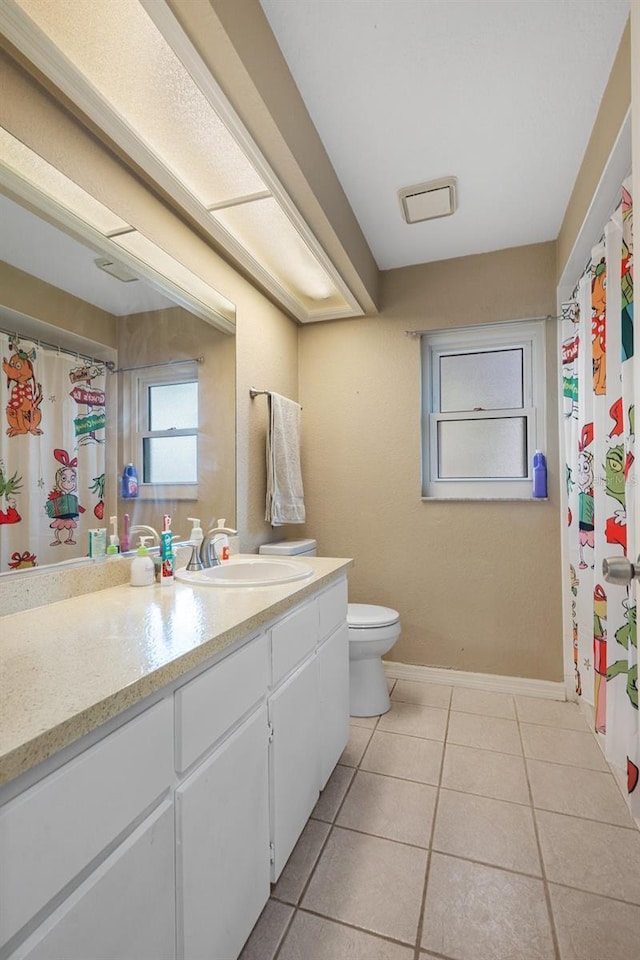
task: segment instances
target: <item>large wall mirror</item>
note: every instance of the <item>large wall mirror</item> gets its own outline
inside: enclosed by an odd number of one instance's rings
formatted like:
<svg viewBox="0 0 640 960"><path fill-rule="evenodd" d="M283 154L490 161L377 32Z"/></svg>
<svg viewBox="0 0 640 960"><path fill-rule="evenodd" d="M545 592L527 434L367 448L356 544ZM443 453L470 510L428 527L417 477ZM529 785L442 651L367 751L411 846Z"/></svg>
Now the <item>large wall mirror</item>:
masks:
<svg viewBox="0 0 640 960"><path fill-rule="evenodd" d="M235 396L235 340L173 301L171 295L124 270L101 250L82 243L9 193L0 195L0 339L3 370L0 388L0 573L5 574L88 556L90 529L109 528L109 517L116 516L121 537L126 513L130 526L147 525L159 530L164 513L172 516L172 530L187 539L191 525L188 517L200 517L205 530L215 518L225 517L229 525L236 521ZM138 497L123 498L122 473L130 461L138 472ZM66 420L60 421L62 407L68 408Z"/></svg>

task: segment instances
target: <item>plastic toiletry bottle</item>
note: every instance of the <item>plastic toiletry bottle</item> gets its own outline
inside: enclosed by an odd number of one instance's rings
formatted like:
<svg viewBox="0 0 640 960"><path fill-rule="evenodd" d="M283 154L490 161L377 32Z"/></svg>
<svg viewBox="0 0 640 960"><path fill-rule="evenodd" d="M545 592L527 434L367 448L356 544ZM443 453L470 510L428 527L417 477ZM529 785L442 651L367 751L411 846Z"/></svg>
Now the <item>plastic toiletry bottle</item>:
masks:
<svg viewBox="0 0 640 960"><path fill-rule="evenodd" d="M535 451L533 459L533 497L543 499L547 497L547 475L546 460L544 454L540 451Z"/></svg>
<svg viewBox="0 0 640 960"><path fill-rule="evenodd" d="M137 471L133 463L129 463L124 469L122 479L122 488L121 492L124 499L130 499L138 497L138 476Z"/></svg>
<svg viewBox="0 0 640 960"><path fill-rule="evenodd" d="M146 545L146 541L154 538L147 536L140 536L140 545L132 562L130 572L130 584L133 586L144 586L153 585L154 581L154 563L148 552Z"/></svg>
<svg viewBox="0 0 640 960"><path fill-rule="evenodd" d="M163 530L161 534L161 570L160 579L161 585L171 585L174 581L174 563L173 544L171 530L171 518L168 514L163 516Z"/></svg>
<svg viewBox="0 0 640 960"><path fill-rule="evenodd" d="M120 543L120 548L122 553L128 552L130 548L129 535L129 525L130 519L128 514L124 514L123 519L123 534Z"/></svg>
<svg viewBox="0 0 640 960"><path fill-rule="evenodd" d="M229 539L226 534L219 534L215 536L213 543L216 556L221 563L230 559L230 550Z"/></svg>
<svg viewBox="0 0 640 960"><path fill-rule="evenodd" d="M187 565L187 570L193 571L203 569L203 564L200 555L200 551L204 536L200 523L200 519L191 517L186 518L193 523L189 539L189 542L192 547L192 552L191 557Z"/></svg>
<svg viewBox="0 0 640 960"><path fill-rule="evenodd" d="M112 516L109 521L112 528L112 532L109 538L109 545L107 548L106 553L109 555L119 554L120 550L120 542L117 533L117 516Z"/></svg>

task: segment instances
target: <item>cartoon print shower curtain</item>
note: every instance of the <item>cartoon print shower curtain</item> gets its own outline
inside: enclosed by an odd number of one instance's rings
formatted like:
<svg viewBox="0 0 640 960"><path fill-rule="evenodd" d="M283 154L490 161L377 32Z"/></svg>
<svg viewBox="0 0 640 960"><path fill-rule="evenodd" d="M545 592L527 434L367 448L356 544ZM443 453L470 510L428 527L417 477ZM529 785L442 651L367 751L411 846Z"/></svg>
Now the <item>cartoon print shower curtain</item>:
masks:
<svg viewBox="0 0 640 960"><path fill-rule="evenodd" d="M4 426L0 432L0 571L14 570L88 555L88 529L103 526L105 471L105 370L103 365L83 360L13 335L0 334L2 373L0 385L0 409Z"/></svg>
<svg viewBox="0 0 640 960"><path fill-rule="evenodd" d="M640 547L636 542L634 508L640 500L635 444L632 231L631 180L623 185L620 204L606 226L602 240L593 248L590 261L570 302L562 306L563 382L568 538L570 569L568 602L571 615L573 660L576 692L593 707L593 727L605 737L607 759L626 770L630 806L635 816L640 818L640 732L638 716L636 605L637 581L626 587L609 584L602 577L602 559L626 555L635 563Z"/></svg>

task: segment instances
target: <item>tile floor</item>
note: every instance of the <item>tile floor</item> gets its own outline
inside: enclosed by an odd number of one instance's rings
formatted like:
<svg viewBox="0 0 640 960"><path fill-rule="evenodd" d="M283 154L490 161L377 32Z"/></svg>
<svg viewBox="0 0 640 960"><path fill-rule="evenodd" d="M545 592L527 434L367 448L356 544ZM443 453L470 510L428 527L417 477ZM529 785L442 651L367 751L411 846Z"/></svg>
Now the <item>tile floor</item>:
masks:
<svg viewBox="0 0 640 960"><path fill-rule="evenodd" d="M349 742L241 956L241 960L426 960L628 960L640 956L640 834L627 811L624 799L579 708L574 704L399 680L392 685L392 710L380 718L353 719Z"/></svg>

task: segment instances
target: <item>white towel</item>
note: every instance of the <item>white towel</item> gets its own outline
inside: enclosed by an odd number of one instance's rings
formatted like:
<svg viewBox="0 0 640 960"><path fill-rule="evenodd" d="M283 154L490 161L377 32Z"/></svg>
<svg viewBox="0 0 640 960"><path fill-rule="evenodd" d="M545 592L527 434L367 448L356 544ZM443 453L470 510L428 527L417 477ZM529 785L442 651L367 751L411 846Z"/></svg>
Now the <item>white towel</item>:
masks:
<svg viewBox="0 0 640 960"><path fill-rule="evenodd" d="M304 497L300 462L300 426L301 408L297 403L275 393L269 393L270 422L267 438L267 487L265 519L274 526L278 526L293 523L304 523L305 519Z"/></svg>

